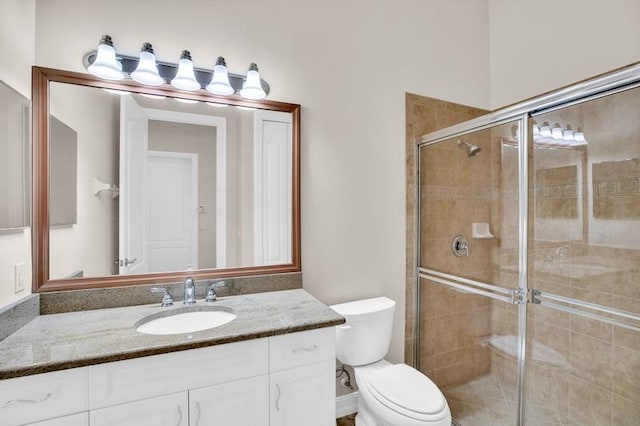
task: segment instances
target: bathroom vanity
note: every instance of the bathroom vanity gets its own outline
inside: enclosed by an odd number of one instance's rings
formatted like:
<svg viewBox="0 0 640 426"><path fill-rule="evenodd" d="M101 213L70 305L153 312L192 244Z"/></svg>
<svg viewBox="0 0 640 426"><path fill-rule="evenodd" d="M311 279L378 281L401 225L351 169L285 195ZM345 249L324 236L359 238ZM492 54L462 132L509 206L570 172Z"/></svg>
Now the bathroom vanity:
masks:
<svg viewBox="0 0 640 426"><path fill-rule="evenodd" d="M40 316L0 343L0 390L0 417L2 425L76 426L87 425L209 426L214 425L329 425L335 423L335 339L333 326L344 322L343 318L301 289L228 297L208 305L234 313L237 317L227 324L198 332L174 335L148 335L137 332L135 325L159 312L185 311L180 302L169 308L161 308L160 304ZM206 305L199 300L195 308Z"/></svg>

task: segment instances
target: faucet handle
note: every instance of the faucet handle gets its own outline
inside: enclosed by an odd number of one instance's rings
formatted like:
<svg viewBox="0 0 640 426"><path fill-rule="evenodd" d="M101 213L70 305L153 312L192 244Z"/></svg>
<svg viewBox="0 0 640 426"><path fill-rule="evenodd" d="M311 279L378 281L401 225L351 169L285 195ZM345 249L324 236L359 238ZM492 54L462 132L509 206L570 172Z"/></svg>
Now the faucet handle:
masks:
<svg viewBox="0 0 640 426"><path fill-rule="evenodd" d="M206 296L205 302L213 302L217 300L217 295L216 290L217 288L226 286L226 282L224 281L212 281L209 286Z"/></svg>
<svg viewBox="0 0 640 426"><path fill-rule="evenodd" d="M162 292L163 293L161 303L161 307L167 307L172 306L174 301L173 297L168 289L163 287L153 287L149 290L153 293L158 293Z"/></svg>

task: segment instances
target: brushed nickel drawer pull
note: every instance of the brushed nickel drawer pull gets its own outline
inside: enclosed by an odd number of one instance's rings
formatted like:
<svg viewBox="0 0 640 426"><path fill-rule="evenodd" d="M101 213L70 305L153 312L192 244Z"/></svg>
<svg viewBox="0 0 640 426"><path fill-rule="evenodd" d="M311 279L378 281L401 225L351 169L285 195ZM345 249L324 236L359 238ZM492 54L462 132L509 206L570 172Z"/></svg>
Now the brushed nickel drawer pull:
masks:
<svg viewBox="0 0 640 426"><path fill-rule="evenodd" d="M181 406L178 406L177 409L179 417L178 420L177 426L181 426L182 424L182 420L183 416L182 413Z"/></svg>
<svg viewBox="0 0 640 426"><path fill-rule="evenodd" d="M280 399L281 395L281 391L280 386L281 385L277 384L276 383L277 395L275 403L276 409L278 411L280 411L279 404Z"/></svg>
<svg viewBox="0 0 640 426"><path fill-rule="evenodd" d="M197 402L196 403L197 416L195 422L195 426L199 426L199 423L201 415L201 409L200 404L201 403Z"/></svg>
<svg viewBox="0 0 640 426"><path fill-rule="evenodd" d="M312 352L318 349L318 345L314 345L311 347L303 347L292 349L293 353L296 353L300 351L308 352Z"/></svg>
<svg viewBox="0 0 640 426"><path fill-rule="evenodd" d="M38 399L33 400L23 399L19 399L7 401L2 407L2 408L6 408L13 405L22 403L33 404L37 404L45 401L49 399L52 395L51 393L47 393L46 395Z"/></svg>

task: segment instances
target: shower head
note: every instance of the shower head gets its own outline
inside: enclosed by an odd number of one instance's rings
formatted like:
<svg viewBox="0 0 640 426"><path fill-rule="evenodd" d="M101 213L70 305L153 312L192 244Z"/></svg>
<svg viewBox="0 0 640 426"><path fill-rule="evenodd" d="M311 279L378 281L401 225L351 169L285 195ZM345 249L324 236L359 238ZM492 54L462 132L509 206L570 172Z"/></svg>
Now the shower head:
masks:
<svg viewBox="0 0 640 426"><path fill-rule="evenodd" d="M472 157L479 153L482 149L480 147L461 140L458 140L457 145L460 148L466 148L468 157Z"/></svg>

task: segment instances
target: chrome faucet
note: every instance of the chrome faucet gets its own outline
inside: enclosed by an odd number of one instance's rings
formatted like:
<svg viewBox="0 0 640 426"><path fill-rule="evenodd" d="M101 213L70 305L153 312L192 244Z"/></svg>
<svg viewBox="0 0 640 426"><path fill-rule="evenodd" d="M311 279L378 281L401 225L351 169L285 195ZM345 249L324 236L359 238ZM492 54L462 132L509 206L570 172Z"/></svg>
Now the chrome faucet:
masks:
<svg viewBox="0 0 640 426"><path fill-rule="evenodd" d="M549 255L545 258L545 261L557 261L562 262L566 259L567 255L571 248L571 246L567 244L565 244L560 246L555 249L553 254Z"/></svg>
<svg viewBox="0 0 640 426"><path fill-rule="evenodd" d="M205 302L213 302L217 300L217 295L216 290L217 288L226 286L226 285L225 281L221 281L215 280L217 281L212 281L209 286L206 297Z"/></svg>
<svg viewBox="0 0 640 426"><path fill-rule="evenodd" d="M153 293L162 293L162 296L161 307L168 307L173 305L173 297L168 289L163 287L153 287L149 290Z"/></svg>
<svg viewBox="0 0 640 426"><path fill-rule="evenodd" d="M195 296L195 285L194 281L192 277L188 277L185 281L184 284L184 299L183 304L187 305L191 305L196 303Z"/></svg>

